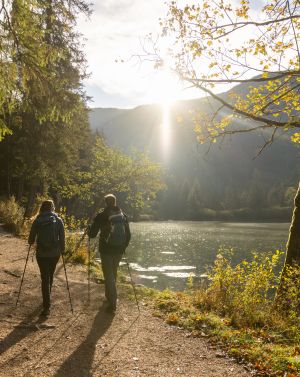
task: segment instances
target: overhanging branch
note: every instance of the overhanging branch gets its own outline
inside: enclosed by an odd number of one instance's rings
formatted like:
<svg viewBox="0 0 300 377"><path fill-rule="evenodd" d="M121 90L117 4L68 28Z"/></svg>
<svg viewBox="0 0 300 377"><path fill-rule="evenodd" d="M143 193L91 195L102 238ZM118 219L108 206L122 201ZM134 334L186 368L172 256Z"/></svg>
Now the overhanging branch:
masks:
<svg viewBox="0 0 300 377"><path fill-rule="evenodd" d="M191 79L183 78L184 80L189 82L191 83L196 87L208 94L213 98L222 104L227 108L232 110L235 113L241 115L245 118L248 118L253 120L267 125L270 127L274 127L283 128L287 126L296 128L300 128L300 120L291 122L282 122L273 120L252 114L237 108L233 105L226 101L222 98L213 92L209 89L201 85L199 85L199 81L201 81Z"/></svg>

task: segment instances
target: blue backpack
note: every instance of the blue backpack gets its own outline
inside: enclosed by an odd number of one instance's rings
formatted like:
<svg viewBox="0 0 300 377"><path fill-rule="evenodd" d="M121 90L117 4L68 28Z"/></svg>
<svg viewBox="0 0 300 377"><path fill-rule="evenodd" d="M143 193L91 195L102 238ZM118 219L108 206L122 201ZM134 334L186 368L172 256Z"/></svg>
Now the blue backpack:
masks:
<svg viewBox="0 0 300 377"><path fill-rule="evenodd" d="M107 240L107 244L111 245L112 246L125 246L127 238L126 231L126 225L127 221L126 218L122 212L119 213L110 215L108 218L110 223L110 231Z"/></svg>

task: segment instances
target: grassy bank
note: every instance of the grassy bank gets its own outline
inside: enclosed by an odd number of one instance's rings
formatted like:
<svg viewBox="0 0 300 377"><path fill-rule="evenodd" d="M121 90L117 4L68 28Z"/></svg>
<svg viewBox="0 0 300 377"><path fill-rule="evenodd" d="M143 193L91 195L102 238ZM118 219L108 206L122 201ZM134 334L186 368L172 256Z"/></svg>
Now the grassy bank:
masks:
<svg viewBox="0 0 300 377"><path fill-rule="evenodd" d="M140 290L141 297L153 308L154 315L164 319L168 324L189 330L191 336L207 338L231 356L246 363L250 363L256 369L258 374L264 376L272 376L293 377L300 376L300 320L298 311L300 283L299 273L297 273L298 285L295 286L295 275L291 273L286 284L289 303L289 308L274 304L274 293L278 284L278 277L275 272L280 256L280 252L264 257L254 256L252 262L243 262L233 267L230 262L230 251L222 250L209 274L209 283L195 287L191 278L188 287L185 292L159 291L144 288Z"/></svg>

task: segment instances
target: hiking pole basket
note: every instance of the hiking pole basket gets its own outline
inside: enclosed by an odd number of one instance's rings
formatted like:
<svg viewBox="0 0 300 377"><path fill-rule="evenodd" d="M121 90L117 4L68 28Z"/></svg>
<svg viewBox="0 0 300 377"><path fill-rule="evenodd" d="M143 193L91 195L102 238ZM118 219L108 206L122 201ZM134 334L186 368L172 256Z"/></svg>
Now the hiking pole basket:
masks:
<svg viewBox="0 0 300 377"><path fill-rule="evenodd" d="M67 290L68 290L68 294L69 298L70 306L72 314L73 314L73 307L71 297L69 286L67 275L66 267L65 262L64 256L63 253L61 254L62 258L63 266L65 274Z"/></svg>
<svg viewBox="0 0 300 377"><path fill-rule="evenodd" d="M31 245L29 245L27 255L25 264L22 276L19 290L17 299L16 303L16 307L17 307L20 295L23 282L26 269L29 257L29 256Z"/></svg>
<svg viewBox="0 0 300 377"><path fill-rule="evenodd" d="M138 311L140 314L140 309L138 300L136 291L132 276L129 264L127 258L125 251L124 253L124 257L128 270L129 275L130 277L131 283L133 290L135 298L136 303L137 305Z"/></svg>

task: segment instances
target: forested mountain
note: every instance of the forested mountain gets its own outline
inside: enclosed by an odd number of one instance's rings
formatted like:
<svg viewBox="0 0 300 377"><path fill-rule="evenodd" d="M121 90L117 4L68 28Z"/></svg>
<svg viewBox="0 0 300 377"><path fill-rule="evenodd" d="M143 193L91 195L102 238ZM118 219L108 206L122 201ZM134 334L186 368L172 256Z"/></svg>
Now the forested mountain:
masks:
<svg viewBox="0 0 300 377"><path fill-rule="evenodd" d="M267 133L238 134L224 139L210 145L197 142L193 120L202 112L213 114L217 107L215 102L207 98L197 100L181 101L174 104L170 110L170 135L169 148L165 148L162 140L163 130L163 109L157 105L147 105L128 110L95 108L90 113L90 124L92 129L102 133L109 144L128 152L133 148L149 152L151 157L165 166L167 188L159 197L155 214L161 218L170 219L238 219L289 220L293 196L299 175L298 160L300 151L290 142L288 134L283 134L277 137L270 148L266 148L259 156L256 156L268 137ZM244 87L238 87L238 91L243 91Z"/></svg>

